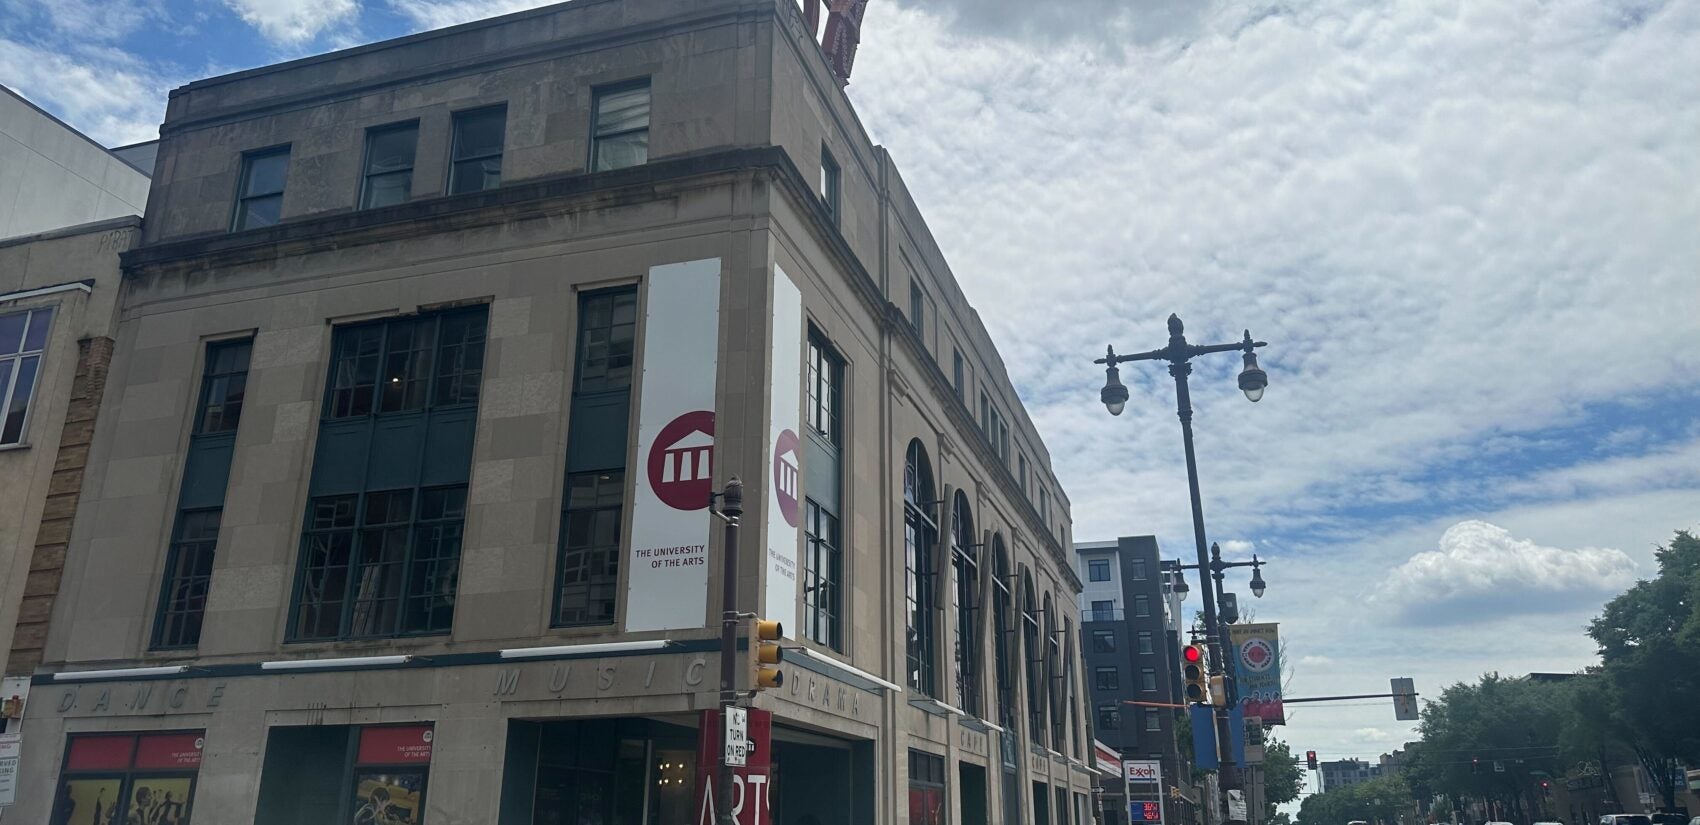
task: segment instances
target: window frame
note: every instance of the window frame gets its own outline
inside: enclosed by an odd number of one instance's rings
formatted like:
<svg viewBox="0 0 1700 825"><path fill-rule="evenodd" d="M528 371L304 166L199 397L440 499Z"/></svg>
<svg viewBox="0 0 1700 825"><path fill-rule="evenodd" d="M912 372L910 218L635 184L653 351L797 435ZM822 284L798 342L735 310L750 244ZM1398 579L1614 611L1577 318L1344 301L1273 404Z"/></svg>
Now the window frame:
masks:
<svg viewBox="0 0 1700 825"><path fill-rule="evenodd" d="M0 440L0 449L17 449L29 446L28 436L47 359L46 354L50 345L57 305L20 307L13 311L0 312L0 318L23 316L23 324L19 333L18 349L13 353L0 354L0 365L8 365L0 382L0 439L4 439L13 404L19 396L18 389L26 362L31 362L33 371L29 377L29 384L23 394L23 406L15 436L10 441ZM38 324L45 324L38 349L29 349L31 334Z"/></svg>
<svg viewBox="0 0 1700 825"><path fill-rule="evenodd" d="M911 327L918 338L925 342L926 326L926 310L927 298L925 288L921 285L918 273L910 269L909 319Z"/></svg>
<svg viewBox="0 0 1700 825"><path fill-rule="evenodd" d="M1094 629L1092 635L1093 653L1112 653L1117 652L1117 638L1114 629Z"/></svg>
<svg viewBox="0 0 1700 825"><path fill-rule="evenodd" d="M821 148L821 157L822 169L820 198L835 226L840 225L842 204L842 169L824 142Z"/></svg>
<svg viewBox="0 0 1700 825"><path fill-rule="evenodd" d="M412 199L413 176L418 164L420 121L416 118L366 128L361 167L361 184L356 209L362 211L404 204ZM406 167L376 172L371 171L372 153L374 141L382 135L410 130L413 134L411 161ZM367 202L373 193L372 182L374 178L384 178L404 175L406 179L405 195L399 202L377 205Z"/></svg>
<svg viewBox="0 0 1700 825"><path fill-rule="evenodd" d="M1101 703L1096 706L1096 721L1098 730L1119 730L1121 717L1119 705L1112 703Z"/></svg>
<svg viewBox="0 0 1700 825"><path fill-rule="evenodd" d="M591 173L613 171L648 164L651 155L646 137L653 127L654 96L651 76L593 86L591 100L589 149L586 169ZM649 109L643 128L632 128L600 135L601 105L606 97L643 88L648 94ZM646 135L644 160L639 163L605 169L598 169L599 150L604 140L634 135L641 132Z"/></svg>
<svg viewBox="0 0 1700 825"><path fill-rule="evenodd" d="M1136 650L1139 655L1155 655L1155 650L1154 639L1152 631L1143 631L1137 631L1136 644Z"/></svg>
<svg viewBox="0 0 1700 825"><path fill-rule="evenodd" d="M1094 671L1094 690L1119 690L1119 668L1115 666L1095 666Z"/></svg>
<svg viewBox="0 0 1700 825"><path fill-rule="evenodd" d="M279 225L284 219L282 205L286 192L292 149L291 142L247 151L241 154L228 232L233 233ZM276 156L284 156L283 185L276 191L259 194L245 193L245 187L251 168L256 161ZM263 226L249 226L243 219L248 201L277 197L279 204L277 221Z"/></svg>
<svg viewBox="0 0 1700 825"><path fill-rule="evenodd" d="M1136 594L1134 598L1134 617L1139 618L1150 617L1150 610L1149 597L1145 594Z"/></svg>
<svg viewBox="0 0 1700 825"><path fill-rule="evenodd" d="M1088 562L1088 570L1089 582L1107 582L1112 580L1110 569L1110 562L1106 559L1090 559Z"/></svg>
<svg viewBox="0 0 1700 825"><path fill-rule="evenodd" d="M505 158L507 114L509 104L505 102L468 109L451 113L451 136L444 193L448 195L465 195L500 188L502 184L502 162ZM458 157L461 146L463 124L476 117L500 113L502 124L502 140L499 149L493 153L464 157ZM457 192L455 187L459 178L459 166L465 163L488 160L492 158L498 159L498 183L492 187L481 186L475 189Z"/></svg>

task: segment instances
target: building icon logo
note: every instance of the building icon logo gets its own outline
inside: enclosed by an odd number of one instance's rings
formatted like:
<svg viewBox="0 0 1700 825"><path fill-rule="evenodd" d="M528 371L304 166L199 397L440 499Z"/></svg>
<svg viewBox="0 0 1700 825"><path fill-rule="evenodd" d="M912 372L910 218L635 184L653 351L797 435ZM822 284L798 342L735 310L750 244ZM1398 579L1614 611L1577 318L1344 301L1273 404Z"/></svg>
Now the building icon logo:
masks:
<svg viewBox="0 0 1700 825"><path fill-rule="evenodd" d="M650 448L647 460L647 472L649 483L657 498L675 510L692 511L706 508L713 488L714 413L710 411L692 411L679 416L662 428Z"/></svg>
<svg viewBox="0 0 1700 825"><path fill-rule="evenodd" d="M799 438L791 429L785 429L779 435L774 446L773 471L773 489L778 508L788 525L794 528L799 525L798 505L800 488Z"/></svg>

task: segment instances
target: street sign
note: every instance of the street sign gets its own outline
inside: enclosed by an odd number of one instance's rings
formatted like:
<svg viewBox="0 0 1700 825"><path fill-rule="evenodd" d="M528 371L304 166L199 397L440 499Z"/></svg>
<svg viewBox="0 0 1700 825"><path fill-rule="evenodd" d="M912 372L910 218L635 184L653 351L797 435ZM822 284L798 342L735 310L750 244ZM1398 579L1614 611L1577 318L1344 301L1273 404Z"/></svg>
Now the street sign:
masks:
<svg viewBox="0 0 1700 825"><path fill-rule="evenodd" d="M5 733L0 735L0 808L11 805L15 800L21 748L21 733Z"/></svg>
<svg viewBox="0 0 1700 825"><path fill-rule="evenodd" d="M1391 683L1391 692L1393 697L1396 721L1419 721L1420 717L1413 679L1409 678L1392 678Z"/></svg>
<svg viewBox="0 0 1700 825"><path fill-rule="evenodd" d="M1238 790L1228 790L1228 804L1229 820L1247 821L1247 808L1244 791Z"/></svg>
<svg viewBox="0 0 1700 825"><path fill-rule="evenodd" d="M724 716L725 725L724 742L724 763L734 767L743 767L747 765L749 745L748 736L748 713L746 709L738 707L728 707Z"/></svg>

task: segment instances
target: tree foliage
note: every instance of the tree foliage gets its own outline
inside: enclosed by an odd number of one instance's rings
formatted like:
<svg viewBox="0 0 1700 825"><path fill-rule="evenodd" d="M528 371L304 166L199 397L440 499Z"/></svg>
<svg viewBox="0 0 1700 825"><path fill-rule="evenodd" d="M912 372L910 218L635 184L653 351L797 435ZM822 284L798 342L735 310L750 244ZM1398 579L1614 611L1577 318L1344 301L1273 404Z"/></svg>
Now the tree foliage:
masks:
<svg viewBox="0 0 1700 825"><path fill-rule="evenodd" d="M1276 739L1271 735L1266 735L1266 740L1262 770L1264 785L1264 799L1267 809L1264 820L1272 822L1276 806L1296 800L1302 791L1303 781L1302 769L1287 743Z"/></svg>
<svg viewBox="0 0 1700 825"><path fill-rule="evenodd" d="M1399 814L1410 809L1411 791L1403 776L1395 774L1308 796L1301 804L1296 825L1340 825L1357 820L1388 823L1398 821Z"/></svg>

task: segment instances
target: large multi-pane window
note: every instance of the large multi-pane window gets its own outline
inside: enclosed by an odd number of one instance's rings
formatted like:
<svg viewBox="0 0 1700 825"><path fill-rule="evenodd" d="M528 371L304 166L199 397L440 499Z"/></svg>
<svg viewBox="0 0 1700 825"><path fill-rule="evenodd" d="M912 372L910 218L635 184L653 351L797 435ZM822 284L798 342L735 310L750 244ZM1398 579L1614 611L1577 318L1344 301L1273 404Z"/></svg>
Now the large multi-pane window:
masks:
<svg viewBox="0 0 1700 825"><path fill-rule="evenodd" d="M1015 630L1012 620L1013 603L1011 590L1012 584L1008 555L1001 536L993 536L993 580L994 648L999 724L1007 730L1015 731L1016 723L1014 658L1010 650L1016 643L1013 637Z"/></svg>
<svg viewBox="0 0 1700 825"><path fill-rule="evenodd" d="M290 637L294 641L448 633L451 628L457 591L472 443L482 376L487 319L483 306L343 327L336 332L324 411L314 463Z"/></svg>
<svg viewBox="0 0 1700 825"><path fill-rule="evenodd" d="M978 627L979 557L971 510L966 494L957 491L952 516L952 563L954 583L953 598L955 613L954 657L956 666L956 699L960 709L971 715L979 715L979 687L978 652L979 636Z"/></svg>
<svg viewBox="0 0 1700 825"><path fill-rule="evenodd" d="M236 204L232 220L232 232L274 225L281 219L281 208L289 160L289 146L247 153L243 158Z"/></svg>
<svg viewBox="0 0 1700 825"><path fill-rule="evenodd" d="M1088 561L1089 582L1106 582L1111 580L1109 560L1097 559Z"/></svg>
<svg viewBox="0 0 1700 825"><path fill-rule="evenodd" d="M843 559L841 539L839 489L841 474L843 361L817 330L809 330L806 386L808 435L804 443L804 471L808 474L804 518L805 539L803 636L835 650L843 650Z"/></svg>
<svg viewBox="0 0 1700 825"><path fill-rule="evenodd" d="M360 204L361 209L373 208L403 203L410 198L416 155L419 122L413 121L368 130Z"/></svg>
<svg viewBox="0 0 1700 825"><path fill-rule="evenodd" d="M1044 744L1046 734L1044 723L1045 707L1044 651L1041 646L1037 605L1030 574L1023 572L1021 590L1023 655L1026 675L1026 689L1028 701L1028 728L1030 737L1035 744Z"/></svg>
<svg viewBox="0 0 1700 825"><path fill-rule="evenodd" d="M909 785L909 822L913 825L944 825L947 818L945 787L945 761L942 757L915 750L910 750L908 775Z"/></svg>
<svg viewBox="0 0 1700 825"><path fill-rule="evenodd" d="M53 314L52 307L0 315L0 445L21 444L25 432L30 406L42 361Z"/></svg>
<svg viewBox="0 0 1700 825"><path fill-rule="evenodd" d="M906 592L906 674L908 686L927 696L937 697L937 674L936 561L933 554L939 528L929 513L937 506L930 464L920 440L913 440L907 449L904 482Z"/></svg>
<svg viewBox="0 0 1700 825"><path fill-rule="evenodd" d="M557 626L611 624L616 620L618 572L624 531L623 516L627 485L626 458L630 396L634 372L638 296L634 287L583 292L579 298L579 318L566 472L553 624Z"/></svg>
<svg viewBox="0 0 1700 825"><path fill-rule="evenodd" d="M1120 721L1119 707L1114 704L1099 704L1097 708L1097 729L1102 730L1115 730L1119 727Z"/></svg>
<svg viewBox="0 0 1700 825"><path fill-rule="evenodd" d="M202 630L235 434L241 418L252 345L249 339L212 343L207 351L172 540L167 553L163 586L153 632L153 647L160 648L197 646Z"/></svg>
<svg viewBox="0 0 1700 825"><path fill-rule="evenodd" d="M507 111L505 105L485 108L456 114L454 118L448 191L451 195L493 189L500 186Z"/></svg>
<svg viewBox="0 0 1700 825"><path fill-rule="evenodd" d="M1112 653L1116 651L1116 638L1114 630L1092 630L1093 651L1097 653Z"/></svg>
<svg viewBox="0 0 1700 825"><path fill-rule="evenodd" d="M651 95L649 80L634 82L597 90L594 96L590 167L594 173L644 164L648 159Z"/></svg>
<svg viewBox="0 0 1700 825"><path fill-rule="evenodd" d="M1095 672L1095 688L1101 690L1119 690L1119 670L1115 667L1096 667Z"/></svg>

